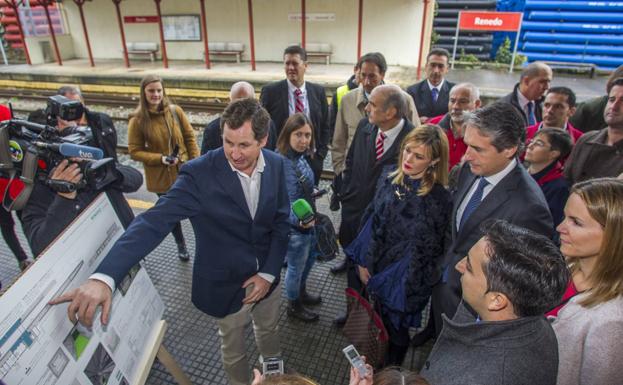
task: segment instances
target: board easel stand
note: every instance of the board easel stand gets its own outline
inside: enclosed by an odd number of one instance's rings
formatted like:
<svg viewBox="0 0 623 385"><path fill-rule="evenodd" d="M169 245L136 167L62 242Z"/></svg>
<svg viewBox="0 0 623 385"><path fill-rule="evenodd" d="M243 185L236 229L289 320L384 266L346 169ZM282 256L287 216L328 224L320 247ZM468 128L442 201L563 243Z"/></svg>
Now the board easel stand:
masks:
<svg viewBox="0 0 623 385"><path fill-rule="evenodd" d="M167 326L166 320L160 320L157 324L151 340L147 344L148 348L139 365L139 374L135 383L135 385L144 385L147 379L155 358L157 358L172 376L177 383L181 385L192 385L191 381L171 354L166 349L162 343Z"/></svg>

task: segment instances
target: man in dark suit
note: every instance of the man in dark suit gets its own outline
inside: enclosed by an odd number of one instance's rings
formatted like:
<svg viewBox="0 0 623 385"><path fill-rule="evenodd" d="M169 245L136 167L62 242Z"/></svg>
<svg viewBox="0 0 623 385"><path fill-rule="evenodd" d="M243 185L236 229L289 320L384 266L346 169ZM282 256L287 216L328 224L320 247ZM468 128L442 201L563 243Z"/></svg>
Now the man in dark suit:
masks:
<svg viewBox="0 0 623 385"><path fill-rule="evenodd" d="M406 118L407 112L407 103L402 90L394 85L381 85L374 88L371 93L366 107L367 117L361 120L347 154L341 189L342 217L339 232L339 239L342 247L348 246L356 237L359 230L361 218L367 206L373 198L378 180L384 167L396 164L402 140L415 126ZM361 284L356 271L356 265L347 260L348 276L348 287L360 288ZM345 317L339 317L335 320L340 325L345 321Z"/></svg>
<svg viewBox="0 0 623 385"><path fill-rule="evenodd" d="M454 84L446 80L444 76L448 73L449 67L449 59L450 55L448 51L442 48L432 48L428 54L425 69L427 79L408 87L406 91L413 99L422 124L427 122L431 118L446 114L448 110L449 93Z"/></svg>
<svg viewBox="0 0 623 385"><path fill-rule="evenodd" d="M454 315L461 298L460 274L454 267L483 235L479 224L489 219L503 219L515 225L527 228L551 238L554 234L553 222L547 203L539 186L518 161L517 157L524 144L525 129L522 117L508 103L495 103L489 106L476 110L466 121L464 139L467 149L464 157L465 163L460 171L454 198L449 247L441 261L441 278L433 289L432 304L435 324L438 334L442 325L441 316L444 312L450 320ZM424 339L421 333L416 340L421 343ZM427 329L432 336L432 329Z"/></svg>
<svg viewBox="0 0 623 385"><path fill-rule="evenodd" d="M201 155L205 154L206 152L223 146L223 141L221 129L221 118L219 117L210 122L205 128L203 134L203 138L201 146ZM230 90L230 103L240 99L249 98L255 98L255 91L253 86L249 83L245 81L241 81L233 84ZM272 119L269 123L269 128L267 144L264 148L274 150L276 143L276 131Z"/></svg>
<svg viewBox="0 0 623 385"><path fill-rule="evenodd" d="M521 115L524 121L525 126L531 126L543 120L542 111L542 106L545 94L548 90L553 77L553 73L551 69L547 64L539 62L533 62L528 65L522 70L519 83L515 85L513 91L499 100L499 102L510 103Z"/></svg>
<svg viewBox="0 0 623 385"><path fill-rule="evenodd" d="M81 286L57 298L52 303L71 302L68 308L69 319L90 326L98 305L103 307L101 320L104 325L108 322L114 290L130 269L158 245L181 219L189 218L196 235L196 256L193 275L192 300L196 307L209 315L216 317L222 341L223 364L230 383L236 385L248 385L252 378L244 347L245 326L252 317L259 351L264 358L281 355L277 330L280 299L279 277L288 242L290 207L285 183L284 160L280 155L262 149L266 142L269 115L254 99L242 99L229 105L222 114L224 146L184 165L175 183L165 196L161 197L155 206L138 217L112 248L91 278Z"/></svg>
<svg viewBox="0 0 623 385"><path fill-rule="evenodd" d="M313 125L316 145L315 156L308 159L314 173L317 185L321 174L324 159L328 151L328 145L330 141L331 132L329 125L328 105L324 87L310 82L306 82L304 77L307 66L307 54L304 48L297 46L290 46L284 50L284 62L287 79L269 84L261 88L260 101L262 105L269 113L275 125L278 137L287 118L297 112L301 112L309 117Z"/></svg>

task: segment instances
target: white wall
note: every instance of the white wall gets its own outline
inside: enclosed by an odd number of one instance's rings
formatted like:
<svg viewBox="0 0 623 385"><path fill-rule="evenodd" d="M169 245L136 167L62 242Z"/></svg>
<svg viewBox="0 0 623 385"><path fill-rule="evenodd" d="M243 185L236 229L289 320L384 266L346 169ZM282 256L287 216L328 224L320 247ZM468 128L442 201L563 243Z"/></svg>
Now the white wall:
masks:
<svg viewBox="0 0 623 385"><path fill-rule="evenodd" d="M422 18L423 0L364 0L362 43L362 52L381 51L390 65L417 65ZM356 60L357 36L358 0L307 0L306 13L335 13L335 21L307 21L306 42L331 43L333 50L332 63L352 63ZM300 0L253 0L253 7L256 61L280 61L282 51L289 43L301 41L301 22L288 20L288 14L300 13ZM209 41L241 42L245 44L244 60L250 60L247 0L206 0L207 25ZM109 0L86 2L84 8L94 58L122 58L121 41L114 4ZM63 2L77 56L83 58L88 56L80 22L78 7L72 2ZM167 52L170 59L182 59L202 60L203 42L167 42ZM144 24L124 24L127 41L160 41L157 23ZM156 15L154 0L132 0L121 2L122 16L137 16ZM200 14L199 0L161 1L162 14ZM427 24L432 24L432 15L428 15Z"/></svg>

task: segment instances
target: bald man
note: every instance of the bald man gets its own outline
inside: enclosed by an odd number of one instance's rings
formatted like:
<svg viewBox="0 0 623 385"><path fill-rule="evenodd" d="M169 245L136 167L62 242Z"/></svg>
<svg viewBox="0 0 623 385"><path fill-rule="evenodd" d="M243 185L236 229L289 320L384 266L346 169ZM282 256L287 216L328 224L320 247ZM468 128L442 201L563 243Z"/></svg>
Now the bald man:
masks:
<svg viewBox="0 0 623 385"><path fill-rule="evenodd" d="M220 127L220 115L219 117L210 122L204 129L203 138L201 146L201 155L205 154L208 151L222 147L223 143L222 135ZM249 83L245 81L241 81L233 84L230 90L230 103L234 101L247 98L251 98L255 99L255 91L253 86ZM271 119L269 126L268 140L265 146L266 149L275 150L276 140L277 142L276 131L274 124Z"/></svg>
<svg viewBox="0 0 623 385"><path fill-rule="evenodd" d="M553 75L551 68L547 64L540 62L533 62L526 66L521 73L519 83L516 84L513 91L498 101L509 103L522 115L526 126L530 126L542 121L542 105L545 94L549 88Z"/></svg>

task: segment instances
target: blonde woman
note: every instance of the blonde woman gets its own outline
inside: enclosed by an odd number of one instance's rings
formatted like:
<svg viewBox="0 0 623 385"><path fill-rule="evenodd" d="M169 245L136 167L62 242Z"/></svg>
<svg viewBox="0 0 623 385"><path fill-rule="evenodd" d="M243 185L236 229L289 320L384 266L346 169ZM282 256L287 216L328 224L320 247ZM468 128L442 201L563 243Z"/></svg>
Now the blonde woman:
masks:
<svg viewBox="0 0 623 385"><path fill-rule="evenodd" d="M367 266L358 266L360 278L380 303L380 313L390 338L389 351L385 364L400 366L409 346L409 327L419 325L421 312L425 307L438 274L435 261L443 254L445 230L450 220L451 205L449 192L445 188L448 175L448 143L446 135L440 127L433 125L423 125L411 131L403 140L397 168L380 182L374 200L369 208L371 232L371 239L365 259ZM405 282L398 289L392 282Z"/></svg>
<svg viewBox="0 0 623 385"><path fill-rule="evenodd" d="M553 325L558 340L559 358L558 384L564 385L585 384L620 384L623 354L623 181L612 178L601 178L582 182L573 186L565 208L565 218L557 229L560 235L561 251L570 265L572 277L565 295L567 302L559 311Z"/></svg>
<svg viewBox="0 0 623 385"><path fill-rule="evenodd" d="M155 75L149 75L143 78L140 88L140 101L138 107L131 116L128 128L128 147L131 158L144 164L146 184L148 191L156 193L159 197L164 195L175 181L181 165L189 160L200 156L193 129L181 108L170 103L167 97L161 78ZM172 232L178 247L178 257L183 261L188 261L189 257L180 223L177 223Z"/></svg>

